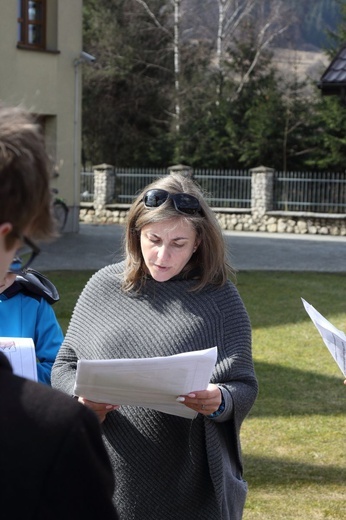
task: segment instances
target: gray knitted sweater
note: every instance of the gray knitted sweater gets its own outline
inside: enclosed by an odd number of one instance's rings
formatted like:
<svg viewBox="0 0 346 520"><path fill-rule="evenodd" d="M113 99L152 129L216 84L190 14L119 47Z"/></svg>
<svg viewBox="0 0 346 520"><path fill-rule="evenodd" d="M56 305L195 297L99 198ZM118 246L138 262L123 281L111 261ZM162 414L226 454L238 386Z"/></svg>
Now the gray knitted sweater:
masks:
<svg viewBox="0 0 346 520"><path fill-rule="evenodd" d="M124 263L104 267L90 279L78 300L64 341L52 370L52 385L72 395L77 359L133 358L163 356L218 346L218 360L210 382L221 384L226 407L224 412L216 419L210 419L199 414L192 420L141 408L124 406L108 414L103 424L104 439L115 472L116 488L114 499L121 520L241 520L248 486L243 479L239 434L242 422L252 407L257 394L257 384L251 353L251 330L248 316L236 288L230 281L222 288L208 287L198 292L187 292L193 281L175 279L160 283L149 279L140 294L125 293L120 289Z"/></svg>

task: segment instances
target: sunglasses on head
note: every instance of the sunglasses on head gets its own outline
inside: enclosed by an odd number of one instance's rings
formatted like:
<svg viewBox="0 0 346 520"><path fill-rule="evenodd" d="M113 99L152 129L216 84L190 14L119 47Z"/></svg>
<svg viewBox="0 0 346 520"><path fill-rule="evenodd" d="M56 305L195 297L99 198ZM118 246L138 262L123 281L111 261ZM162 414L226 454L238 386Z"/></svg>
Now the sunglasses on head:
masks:
<svg viewBox="0 0 346 520"><path fill-rule="evenodd" d="M162 205L169 199L173 202L175 209L182 214L193 215L201 211L200 201L194 196L189 194L183 193L172 194L162 189L151 189L144 194L143 201L146 208L156 208Z"/></svg>

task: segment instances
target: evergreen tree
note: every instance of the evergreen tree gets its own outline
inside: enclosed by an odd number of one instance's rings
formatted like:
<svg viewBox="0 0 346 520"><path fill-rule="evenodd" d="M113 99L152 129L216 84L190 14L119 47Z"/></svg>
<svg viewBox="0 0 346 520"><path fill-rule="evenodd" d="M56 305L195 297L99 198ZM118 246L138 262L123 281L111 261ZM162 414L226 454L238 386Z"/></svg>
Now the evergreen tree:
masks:
<svg viewBox="0 0 346 520"><path fill-rule="evenodd" d="M174 20L173 2L169 0L84 0L84 49L98 58L93 67L83 67L83 151L87 161L93 164L105 162L118 166L165 166L177 161L201 167L220 168L254 167L262 164L285 170L321 163L324 147L328 147L330 162L339 163L343 148L342 140L345 133L341 118L333 128L328 128L331 122L324 110L337 112L337 108L330 108L337 100L324 100L316 105L316 113L312 119L311 113L315 108L315 101L307 98L296 79L279 78L273 70L271 53L260 47L259 29L266 16L265 0L257 4L258 16L246 17L231 36L225 51L222 66L222 78L215 68L216 32L208 28L190 26L195 18L186 6L196 8L203 23L209 23L210 19L200 1L182 0L183 12L179 53L180 60L179 81L179 133L176 132L175 105L176 99L173 46ZM323 0L314 3L309 0L305 20L326 17L326 8L339 0ZM295 0L287 0L286 4L301 9L303 5ZM346 32L339 29L338 38L346 38ZM275 31L280 32L280 20L276 19ZM205 0L212 13L212 0ZM346 3L341 3L345 20Z"/></svg>
<svg viewBox="0 0 346 520"><path fill-rule="evenodd" d="M308 162L311 167L322 169L345 171L346 157L346 105L339 95L321 95L321 91L317 91L317 98L318 100L314 117L314 123L316 130L315 134L310 138L315 148L315 152ZM346 2L343 0L337 0L340 14L340 19L335 31L329 31L329 39L330 45L327 51L332 61L337 54L346 43Z"/></svg>
<svg viewBox="0 0 346 520"><path fill-rule="evenodd" d="M84 47L98 59L92 68L85 68L83 79L83 148L86 159L94 164L105 162L118 166L160 166L166 161L169 154L170 101L167 95L167 86L172 80L172 64L167 49L168 36L164 31L154 30L152 22L145 11L133 0L85 0L84 5ZM162 17L164 23L165 12Z"/></svg>
<svg viewBox="0 0 346 520"><path fill-rule="evenodd" d="M345 171L346 157L346 106L341 101L338 96L326 96L319 100L314 118L314 123L316 130L315 134L311 136L311 141L314 145L314 153L307 163L313 169L340 171Z"/></svg>

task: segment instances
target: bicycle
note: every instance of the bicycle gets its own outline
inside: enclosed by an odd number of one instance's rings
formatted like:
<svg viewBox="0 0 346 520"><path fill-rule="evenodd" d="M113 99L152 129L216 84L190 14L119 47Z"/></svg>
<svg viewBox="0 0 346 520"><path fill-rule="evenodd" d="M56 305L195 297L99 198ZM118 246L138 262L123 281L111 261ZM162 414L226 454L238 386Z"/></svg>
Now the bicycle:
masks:
<svg viewBox="0 0 346 520"><path fill-rule="evenodd" d="M53 214L57 225L57 229L60 234L64 229L67 221L69 210L69 209L65 202L61 198L56 196L58 192L58 190L56 189L52 189L52 191L55 195L55 197L53 201Z"/></svg>

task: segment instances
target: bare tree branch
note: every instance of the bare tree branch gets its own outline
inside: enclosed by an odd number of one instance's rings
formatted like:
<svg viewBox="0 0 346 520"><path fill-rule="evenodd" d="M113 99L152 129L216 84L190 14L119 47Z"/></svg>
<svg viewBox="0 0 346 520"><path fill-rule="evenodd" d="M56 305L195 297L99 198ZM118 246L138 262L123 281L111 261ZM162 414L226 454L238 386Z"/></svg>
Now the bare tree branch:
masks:
<svg viewBox="0 0 346 520"><path fill-rule="evenodd" d="M259 38L257 49L254 57L251 63L246 72L243 76L236 91L236 93L238 96L244 86L247 82L252 72L256 66L260 57L262 53L276 37L284 32L288 29L289 25L287 25L278 30L274 32L266 39L264 39L265 33L270 27L270 23L267 23L262 29L260 33Z"/></svg>
<svg viewBox="0 0 346 520"><path fill-rule="evenodd" d="M225 56L226 47L232 39L236 30L244 19L249 15L256 4L257 0L218 0L219 13L218 22L217 47L217 68L222 72L222 61Z"/></svg>
<svg viewBox="0 0 346 520"><path fill-rule="evenodd" d="M175 88L175 106L176 128L176 132L179 133L180 129L180 65L180 0L172 0L174 8L174 66Z"/></svg>
<svg viewBox="0 0 346 520"><path fill-rule="evenodd" d="M241 78L237 89L234 98L236 98L242 90L259 61L261 55L266 48L268 48L274 39L287 30L290 25L287 21L284 4L279 0L272 0L270 4L270 10L268 15L265 11L266 4L257 0L217 0L219 11L217 35L216 67L220 74L220 79L222 82L224 75L224 64L227 59L226 52L239 35L243 24L248 20L253 27L258 27L255 54L245 73Z"/></svg>
<svg viewBox="0 0 346 520"><path fill-rule="evenodd" d="M154 22L157 27L158 27L167 34L171 35L170 31L162 25L151 10L148 5L144 0L134 0L138 3L143 6L145 10L150 17Z"/></svg>

